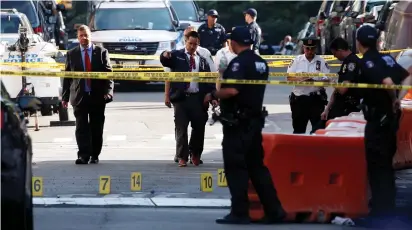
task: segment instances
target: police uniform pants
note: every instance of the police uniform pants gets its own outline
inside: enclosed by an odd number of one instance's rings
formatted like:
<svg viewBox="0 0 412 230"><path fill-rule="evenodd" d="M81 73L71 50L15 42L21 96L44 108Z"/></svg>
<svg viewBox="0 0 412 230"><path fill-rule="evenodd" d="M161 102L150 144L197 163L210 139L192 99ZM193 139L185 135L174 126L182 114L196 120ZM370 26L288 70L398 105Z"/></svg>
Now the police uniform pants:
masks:
<svg viewBox="0 0 412 230"><path fill-rule="evenodd" d="M396 152L397 132L399 121L398 116L397 118L393 118L385 124L381 123L380 119L375 119L367 122L365 129L365 139L364 137L365 144L367 167L372 199L371 200L371 215L378 215L392 212L395 207L396 196L395 177L392 163L394 155Z"/></svg>
<svg viewBox="0 0 412 230"><path fill-rule="evenodd" d="M333 104L331 109L328 114L327 120L321 120L316 127L312 129L313 131L314 132L319 129L325 129L327 121L338 117L347 116L351 113L354 112L358 112L361 110L356 106L358 105L350 105L343 103L336 103L334 104Z"/></svg>
<svg viewBox="0 0 412 230"><path fill-rule="evenodd" d="M292 119L293 133L296 134L302 134L306 133L306 131L308 122L309 120L312 126L311 134L315 131L317 126L321 120L321 115L324 110L325 106L325 102L321 96L315 95L308 96L304 95L300 96L296 96L292 93L290 96L290 106L292 115Z"/></svg>
<svg viewBox="0 0 412 230"><path fill-rule="evenodd" d="M223 125L223 139L222 143L223 151L224 168L231 197L231 213L237 216L246 217L249 215L248 186L249 177L263 205L267 217L276 216L281 208L280 202L277 196L277 192L273 184L271 175L267 168L263 163L263 159L264 151L262 145L262 128L263 124L261 119L257 119L246 123L235 126L231 126Z"/></svg>

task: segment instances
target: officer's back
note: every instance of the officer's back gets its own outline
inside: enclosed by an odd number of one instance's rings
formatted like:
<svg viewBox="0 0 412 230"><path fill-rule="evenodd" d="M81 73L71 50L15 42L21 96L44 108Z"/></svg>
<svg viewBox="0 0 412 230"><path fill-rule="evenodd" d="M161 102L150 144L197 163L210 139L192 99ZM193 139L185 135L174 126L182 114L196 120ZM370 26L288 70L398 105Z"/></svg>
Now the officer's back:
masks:
<svg viewBox="0 0 412 230"><path fill-rule="evenodd" d="M250 80L268 80L269 69L266 61L249 49L246 50L241 51L230 63L223 75L223 79ZM265 84L223 84L222 87L225 85L229 88L234 86L240 93L232 99L224 100L220 102L224 104L236 102L240 109L247 109L254 112L258 112L262 111L262 107L266 86ZM232 32L231 36L232 42L237 40L246 43L250 41L252 45L253 41L250 36L250 32L247 27L238 27Z"/></svg>

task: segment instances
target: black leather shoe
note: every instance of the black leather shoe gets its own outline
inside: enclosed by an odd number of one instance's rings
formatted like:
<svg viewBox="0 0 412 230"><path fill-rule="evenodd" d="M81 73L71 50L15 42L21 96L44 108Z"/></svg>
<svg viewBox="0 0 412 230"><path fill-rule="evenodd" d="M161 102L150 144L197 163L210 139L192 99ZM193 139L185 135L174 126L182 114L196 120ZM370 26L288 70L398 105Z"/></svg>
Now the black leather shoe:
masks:
<svg viewBox="0 0 412 230"><path fill-rule="evenodd" d="M88 164L88 159L80 157L75 161L75 164L79 164L77 165L84 164Z"/></svg>
<svg viewBox="0 0 412 230"><path fill-rule="evenodd" d="M253 223L260 224L265 224L269 225L272 224L276 224L284 222L287 215L285 211L282 209L280 209L276 214L272 215L266 215L261 219L257 221L253 221Z"/></svg>
<svg viewBox="0 0 412 230"><path fill-rule="evenodd" d="M98 164L99 163L99 159L94 157L92 157L89 162L91 164Z"/></svg>
<svg viewBox="0 0 412 230"><path fill-rule="evenodd" d="M174 157L174 162L177 163L179 162L179 160L177 156Z"/></svg>
<svg viewBox="0 0 412 230"><path fill-rule="evenodd" d="M236 216L232 214L229 214L220 219L216 219L216 223L219 224L228 224L241 225L245 225L250 224L250 218L248 217L242 217Z"/></svg>

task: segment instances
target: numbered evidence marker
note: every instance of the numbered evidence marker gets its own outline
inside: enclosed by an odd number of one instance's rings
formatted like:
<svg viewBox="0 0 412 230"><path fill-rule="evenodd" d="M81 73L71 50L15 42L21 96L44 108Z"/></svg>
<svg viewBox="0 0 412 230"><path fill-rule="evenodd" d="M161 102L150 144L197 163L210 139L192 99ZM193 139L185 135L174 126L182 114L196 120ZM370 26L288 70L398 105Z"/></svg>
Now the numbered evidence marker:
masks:
<svg viewBox="0 0 412 230"><path fill-rule="evenodd" d="M99 194L110 194L111 188L111 180L110 176L100 176L99 181Z"/></svg>
<svg viewBox="0 0 412 230"><path fill-rule="evenodd" d="M132 173L131 174L131 191L141 191L142 180L141 173L139 172L134 172Z"/></svg>
<svg viewBox="0 0 412 230"><path fill-rule="evenodd" d="M202 173L201 175L200 188L202 192L212 192L213 190L213 178L211 173Z"/></svg>
<svg viewBox="0 0 412 230"><path fill-rule="evenodd" d="M218 178L217 183L217 185L220 187L227 187L227 183L224 169L218 169L217 180Z"/></svg>
<svg viewBox="0 0 412 230"><path fill-rule="evenodd" d="M39 196L43 196L43 178L41 177L32 177L32 195L37 197Z"/></svg>

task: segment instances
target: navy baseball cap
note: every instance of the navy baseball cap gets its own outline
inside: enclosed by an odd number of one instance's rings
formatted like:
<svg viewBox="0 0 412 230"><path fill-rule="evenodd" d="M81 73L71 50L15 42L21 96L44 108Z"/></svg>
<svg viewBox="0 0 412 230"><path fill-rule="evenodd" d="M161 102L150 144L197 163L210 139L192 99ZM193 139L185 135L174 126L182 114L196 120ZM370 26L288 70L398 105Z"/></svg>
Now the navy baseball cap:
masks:
<svg viewBox="0 0 412 230"><path fill-rule="evenodd" d="M356 35L356 39L360 42L366 43L371 42L375 42L378 40L379 36L379 35L376 28L373 27L368 25L364 25L359 28Z"/></svg>
<svg viewBox="0 0 412 230"><path fill-rule="evenodd" d="M214 9L212 9L208 11L207 15L210 16L219 17L218 12Z"/></svg>
<svg viewBox="0 0 412 230"><path fill-rule="evenodd" d="M257 12L254 8L250 8L248 9L242 13L244 14L248 14L253 17L256 17L257 16Z"/></svg>
<svg viewBox="0 0 412 230"><path fill-rule="evenodd" d="M233 28L230 34L229 35L228 33L226 38L241 44L248 45L250 45L254 43L253 39L252 38L252 34L249 28L245 26L239 26Z"/></svg>

